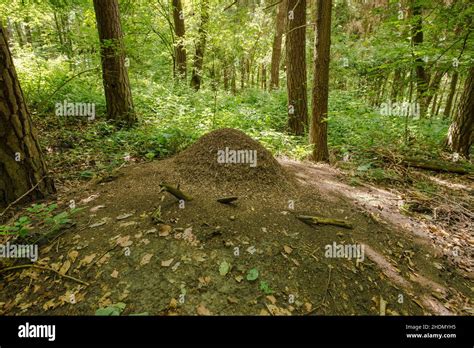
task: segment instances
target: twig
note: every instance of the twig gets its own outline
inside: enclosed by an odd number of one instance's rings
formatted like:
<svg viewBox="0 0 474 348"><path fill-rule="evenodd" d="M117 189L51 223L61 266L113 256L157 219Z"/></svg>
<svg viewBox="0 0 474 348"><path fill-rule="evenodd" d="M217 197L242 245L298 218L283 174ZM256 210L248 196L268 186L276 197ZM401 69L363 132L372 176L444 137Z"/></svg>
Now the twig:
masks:
<svg viewBox="0 0 474 348"><path fill-rule="evenodd" d="M321 307L324 303L326 299L327 293L328 293L331 279L332 268L333 267L329 266L329 271L327 284L325 292L322 300L319 305L314 308L314 309L307 313L306 314L306 315L310 315L311 314Z"/></svg>
<svg viewBox="0 0 474 348"><path fill-rule="evenodd" d="M223 11L226 11L227 10L237 3L237 0L234 1L229 5L225 7Z"/></svg>
<svg viewBox="0 0 474 348"><path fill-rule="evenodd" d="M9 267L1 269L0 268L0 273L2 273L7 271L20 269L27 268L36 268L38 269L51 271L57 274L62 277L72 280L84 285L89 286L90 284L77 278L63 274L60 273L60 272L48 267L46 267L30 264L26 264L28 265L21 265Z"/></svg>
<svg viewBox="0 0 474 348"><path fill-rule="evenodd" d="M95 68L88 69L80 72L75 75L74 75L61 84L55 91L46 98L45 97L45 101L40 104L38 108L39 110L43 108L44 104L48 101L50 101L55 94L68 83L77 77L85 73L92 71L98 70L101 67L93 67Z"/></svg>
<svg viewBox="0 0 474 348"><path fill-rule="evenodd" d="M276 2L267 6L264 8L263 7L263 11L265 11L272 7L277 5L281 3L283 0L280 0Z"/></svg>
<svg viewBox="0 0 474 348"><path fill-rule="evenodd" d="M34 186L21 196L13 202L8 205L5 209L0 215L0 217L4 215L12 206L20 201L26 196L30 193L37 188L44 179L47 176L43 176L38 182L38 183L34 185Z"/></svg>
<svg viewBox="0 0 474 348"><path fill-rule="evenodd" d="M89 266L86 268L86 272L90 269L100 260L108 253L114 250L118 245L118 243L116 244L111 248L106 251Z"/></svg>

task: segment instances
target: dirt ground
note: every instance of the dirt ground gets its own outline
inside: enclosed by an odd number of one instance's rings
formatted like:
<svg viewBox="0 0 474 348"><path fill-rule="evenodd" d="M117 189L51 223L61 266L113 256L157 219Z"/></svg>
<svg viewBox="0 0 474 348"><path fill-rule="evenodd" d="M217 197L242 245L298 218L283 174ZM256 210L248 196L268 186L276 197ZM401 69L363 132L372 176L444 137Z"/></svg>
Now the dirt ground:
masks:
<svg viewBox="0 0 474 348"><path fill-rule="evenodd" d="M0 315L94 315L99 308L116 308L121 315L442 315L448 314L473 315L472 255L469 251L473 244L472 231L439 239L436 234L442 233L430 225L400 213L399 207L401 199L396 193L368 185L350 186L341 171L330 166L282 159L276 160L258 144L238 131L222 130L204 137L175 158L123 167L116 178L108 182L92 183L59 194L59 205L74 200L83 210L74 217L76 224L40 248L40 257L35 265L49 268L28 267L0 273ZM216 150L224 147L257 150L259 163L254 171L246 164L215 164ZM364 259L326 256L326 245L363 245ZM311 226L298 219L299 214L339 219L351 224L353 229L330 225ZM178 187L193 199L182 202L159 186L162 181ZM218 203L217 198L236 196L237 200L229 204ZM462 252L453 254L452 246L457 244Z"/></svg>

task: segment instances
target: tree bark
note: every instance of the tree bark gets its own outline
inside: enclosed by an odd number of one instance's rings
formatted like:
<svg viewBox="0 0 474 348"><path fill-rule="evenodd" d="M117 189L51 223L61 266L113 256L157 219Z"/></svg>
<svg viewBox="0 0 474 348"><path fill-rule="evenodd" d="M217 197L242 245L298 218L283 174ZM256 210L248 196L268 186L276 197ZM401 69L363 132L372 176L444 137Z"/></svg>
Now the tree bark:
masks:
<svg viewBox="0 0 474 348"><path fill-rule="evenodd" d="M279 85L279 76L280 66L282 47L282 38L285 26L285 20L287 17L287 0L282 0L278 7L278 11L276 21L276 28L274 36L272 51L271 68L270 85L270 89L278 89Z"/></svg>
<svg viewBox="0 0 474 348"><path fill-rule="evenodd" d="M40 199L55 192L53 180L48 175L47 169L25 101L12 60L4 27L0 26L0 205L6 205L25 195L24 200Z"/></svg>
<svg viewBox="0 0 474 348"><path fill-rule="evenodd" d="M401 68L396 68L394 74L392 85L391 98L392 103L398 102L397 101L398 95L400 90L401 84L402 75Z"/></svg>
<svg viewBox="0 0 474 348"><path fill-rule="evenodd" d="M417 100L420 104L420 114L422 117L425 115L427 107L426 100L426 94L428 87L429 83L429 79L427 74L425 70L424 63L423 59L415 53L416 85L417 83ZM417 50L419 46L423 44L423 35L422 12L422 8L419 2L421 0L412 0L412 14L414 18L414 23L412 27L412 39L413 49Z"/></svg>
<svg viewBox="0 0 474 348"><path fill-rule="evenodd" d="M456 152L469 159L470 149L474 139L474 66L470 68L468 76L465 82L464 89L459 101L459 103L452 123L448 131L447 144L452 151Z"/></svg>
<svg viewBox="0 0 474 348"><path fill-rule="evenodd" d="M312 120L310 132L310 143L314 145L312 156L312 160L318 162L320 161L329 162L329 155L327 143L327 125L328 101L329 68L331 35L331 24L332 0L317 0L317 11L314 65L314 82L312 96Z"/></svg>
<svg viewBox="0 0 474 348"><path fill-rule="evenodd" d="M262 82L261 89L265 91L267 87L267 72L265 64L262 64Z"/></svg>
<svg viewBox="0 0 474 348"><path fill-rule="evenodd" d="M235 63L232 63L231 68L231 93L234 95L236 95L237 91L236 78L236 74Z"/></svg>
<svg viewBox="0 0 474 348"><path fill-rule="evenodd" d="M201 23L199 29L199 38L196 47L191 80L191 86L197 91L200 89L202 80L202 71L203 67L204 55L206 45L207 35L206 29L209 18L209 5L208 0L201 0Z"/></svg>
<svg viewBox="0 0 474 348"><path fill-rule="evenodd" d="M444 76L445 72L444 70L437 70L430 82L427 92L426 99L425 104L426 102L426 108L428 108L438 90L443 76Z"/></svg>
<svg viewBox="0 0 474 348"><path fill-rule="evenodd" d="M187 72L186 65L186 52L184 44L185 29L184 14L182 6L181 0L173 0L172 4L173 8L173 12L174 28L176 39L175 48L176 70L178 79L186 79Z"/></svg>
<svg viewBox="0 0 474 348"><path fill-rule="evenodd" d="M128 74L125 64L125 55L123 43L123 35L120 22L119 6L117 0L93 0L96 17L96 20L99 33L103 80L106 102L108 119L112 120L120 126L131 126L136 120Z"/></svg>
<svg viewBox="0 0 474 348"><path fill-rule="evenodd" d="M287 58L287 79L288 101L288 128L290 133L296 135L303 135L308 124L307 97L307 83L306 60L305 48L306 38L306 0L288 0L288 20L286 40Z"/></svg>
<svg viewBox="0 0 474 348"><path fill-rule="evenodd" d="M245 69L246 71L245 63L245 58L241 58L240 63L240 89L243 90L245 85Z"/></svg>
<svg viewBox="0 0 474 348"><path fill-rule="evenodd" d="M450 90L447 98L446 105L444 111L444 117L448 118L449 117L451 116L451 112L455 93L458 80L458 71L454 71L451 78L450 85Z"/></svg>

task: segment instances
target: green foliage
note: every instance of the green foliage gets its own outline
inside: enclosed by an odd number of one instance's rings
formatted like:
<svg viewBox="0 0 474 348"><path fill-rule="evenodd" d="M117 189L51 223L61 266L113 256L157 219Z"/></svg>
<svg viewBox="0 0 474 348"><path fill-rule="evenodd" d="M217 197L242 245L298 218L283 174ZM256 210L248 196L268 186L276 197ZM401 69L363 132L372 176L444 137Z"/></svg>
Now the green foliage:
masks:
<svg viewBox="0 0 474 348"><path fill-rule="evenodd" d="M23 238L28 238L33 231L38 230L42 230L44 231L43 235L48 235L56 232L72 222L71 216L81 210L80 208L69 209L61 212L57 212L58 207L56 203L54 203L47 205L43 203L39 204L34 204L27 208L25 210L26 215L20 217L9 225L0 225L0 235L4 234L15 235L19 236Z"/></svg>
<svg viewBox="0 0 474 348"><path fill-rule="evenodd" d="M274 292L273 291L270 287L266 281L261 281L259 287L262 292L266 295L270 295Z"/></svg>

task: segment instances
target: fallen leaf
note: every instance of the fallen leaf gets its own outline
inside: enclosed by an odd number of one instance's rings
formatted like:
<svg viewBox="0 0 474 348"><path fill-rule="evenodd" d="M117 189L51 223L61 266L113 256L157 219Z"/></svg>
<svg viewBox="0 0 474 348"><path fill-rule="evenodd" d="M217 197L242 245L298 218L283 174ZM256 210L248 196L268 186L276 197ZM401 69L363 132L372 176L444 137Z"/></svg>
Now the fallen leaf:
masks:
<svg viewBox="0 0 474 348"><path fill-rule="evenodd" d="M161 266L165 267L169 267L172 263L174 260L174 258L171 258L171 259L164 261L161 262Z"/></svg>
<svg viewBox="0 0 474 348"><path fill-rule="evenodd" d="M46 311L52 309L56 308L61 304L57 302L55 302L55 299L52 299L43 304L42 308Z"/></svg>
<svg viewBox="0 0 474 348"><path fill-rule="evenodd" d="M149 263L153 254L146 254L146 256L145 254L140 262L140 266L141 266L145 265Z"/></svg>
<svg viewBox="0 0 474 348"><path fill-rule="evenodd" d="M175 265L174 264L172 268L171 268L173 272L175 272L179 266L180 264L180 262L176 262Z"/></svg>
<svg viewBox="0 0 474 348"><path fill-rule="evenodd" d="M236 297L232 296L228 296L230 297L227 297L227 301L232 304L237 304L239 301Z"/></svg>
<svg viewBox="0 0 474 348"><path fill-rule="evenodd" d="M386 311L387 301L385 301L380 295L379 310L381 316L385 316L386 315Z"/></svg>
<svg viewBox="0 0 474 348"><path fill-rule="evenodd" d="M134 221L130 221L126 222L123 222L118 225L120 226L118 227L123 228L131 226L138 225L138 222Z"/></svg>
<svg viewBox="0 0 474 348"><path fill-rule="evenodd" d="M133 241L130 240L130 236L128 234L127 236L121 237L117 239L117 244L122 247L127 247L133 244Z"/></svg>
<svg viewBox="0 0 474 348"><path fill-rule="evenodd" d="M97 198L98 196L99 198L99 194L94 194L92 195L87 198L81 200L80 203L88 203Z"/></svg>
<svg viewBox="0 0 474 348"><path fill-rule="evenodd" d="M76 250L72 250L68 253L68 257L71 261L71 263L74 263L77 258L79 254L80 253Z"/></svg>
<svg viewBox="0 0 474 348"><path fill-rule="evenodd" d="M288 310L277 306L272 304L268 304L270 305L267 305L267 308L273 315L278 316L291 315L291 312Z"/></svg>
<svg viewBox="0 0 474 348"><path fill-rule="evenodd" d="M71 262L68 260L66 260L60 269L59 272L61 275L65 275L67 273L71 266Z"/></svg>
<svg viewBox="0 0 474 348"><path fill-rule="evenodd" d="M290 246L286 245L284 245L284 248L283 246L285 252L288 254L291 254L293 250Z"/></svg>
<svg viewBox="0 0 474 348"><path fill-rule="evenodd" d="M168 236L172 230L172 227L169 225L163 224L159 226L159 231L158 235L162 237Z"/></svg>
<svg viewBox="0 0 474 348"><path fill-rule="evenodd" d="M139 241L139 244L142 244L147 245L151 242L146 238L142 239Z"/></svg>
<svg viewBox="0 0 474 348"><path fill-rule="evenodd" d="M96 256L97 254L95 253L84 257L80 262L78 266L79 267L83 266L84 265L90 264Z"/></svg>
<svg viewBox="0 0 474 348"><path fill-rule="evenodd" d="M277 303L276 302L276 298L272 295L269 295L265 297L273 304Z"/></svg>
<svg viewBox="0 0 474 348"><path fill-rule="evenodd" d="M173 297L170 301L170 303L168 307L171 309L176 309L178 306L178 301L174 298Z"/></svg>
<svg viewBox="0 0 474 348"><path fill-rule="evenodd" d="M91 228L99 227L105 224L106 224L107 221L105 217L104 219L100 220L100 221L89 226Z"/></svg>
<svg viewBox="0 0 474 348"><path fill-rule="evenodd" d="M127 213L120 215L116 217L117 220L121 220L125 219L134 215L134 213Z"/></svg>
<svg viewBox="0 0 474 348"><path fill-rule="evenodd" d="M90 209L90 212L96 212L100 209L105 208L105 205L100 205L96 206Z"/></svg>
<svg viewBox="0 0 474 348"><path fill-rule="evenodd" d="M114 269L114 270L111 275L112 278L117 278L119 273L118 271Z"/></svg>
<svg viewBox="0 0 474 348"><path fill-rule="evenodd" d="M197 309L197 313L198 315L207 316L212 315L211 313L204 305L200 304L197 308L196 311Z"/></svg>

